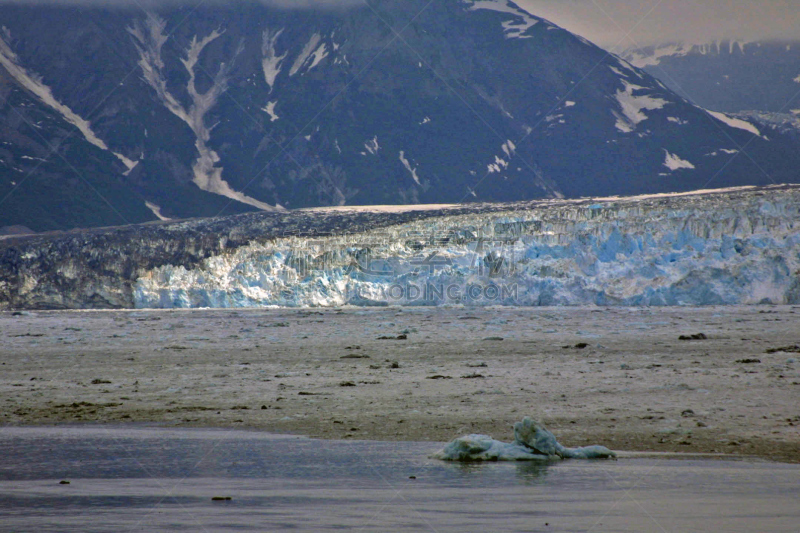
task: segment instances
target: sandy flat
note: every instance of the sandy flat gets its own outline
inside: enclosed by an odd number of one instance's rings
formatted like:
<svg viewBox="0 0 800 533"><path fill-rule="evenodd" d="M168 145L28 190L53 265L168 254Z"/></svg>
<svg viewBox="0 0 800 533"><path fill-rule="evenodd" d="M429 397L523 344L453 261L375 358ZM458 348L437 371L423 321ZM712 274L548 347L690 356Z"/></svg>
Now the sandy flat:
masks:
<svg viewBox="0 0 800 533"><path fill-rule="evenodd" d="M694 308L447 308L404 308L300 310L111 311L0 313L0 424L27 425L85 422L156 422L168 425L255 428L329 438L446 441L466 433L487 433L499 439L511 439L511 424L526 415L539 419L567 445L603 444L618 450L752 455L800 463L800 362L800 355L787 348L800 344L800 307L757 306ZM678 340L701 332L706 339Z"/></svg>

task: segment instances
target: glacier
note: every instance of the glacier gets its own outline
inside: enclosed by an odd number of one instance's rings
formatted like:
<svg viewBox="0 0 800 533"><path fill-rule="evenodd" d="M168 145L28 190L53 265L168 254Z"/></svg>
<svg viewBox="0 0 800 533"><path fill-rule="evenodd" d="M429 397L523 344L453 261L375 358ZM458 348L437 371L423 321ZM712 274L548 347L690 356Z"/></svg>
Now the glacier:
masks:
<svg viewBox="0 0 800 533"><path fill-rule="evenodd" d="M513 305L518 306L586 305L615 306L800 304L800 188L779 186L706 192L572 201L559 200L504 206L495 204L471 210L441 210L434 216L426 216L372 230L340 234L293 232L221 252L189 266L165 264L141 273L133 284L132 297L135 308L333 307L340 306L427 306L450 305L477 306Z"/></svg>

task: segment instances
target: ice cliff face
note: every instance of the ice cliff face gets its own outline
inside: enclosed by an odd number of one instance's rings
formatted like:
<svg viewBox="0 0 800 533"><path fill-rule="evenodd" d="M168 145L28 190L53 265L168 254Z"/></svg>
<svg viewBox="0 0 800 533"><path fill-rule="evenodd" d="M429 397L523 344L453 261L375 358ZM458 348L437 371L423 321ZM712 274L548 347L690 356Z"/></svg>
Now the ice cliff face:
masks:
<svg viewBox="0 0 800 533"><path fill-rule="evenodd" d="M134 306L142 308L373 305L694 305L800 303L800 191L796 188L773 188L765 190L741 190L724 193L538 204L497 211L453 215L445 213L371 231L332 236L296 233L206 258L192 268L164 265L141 274L133 288Z"/></svg>
<svg viewBox="0 0 800 533"><path fill-rule="evenodd" d="M262 212L215 219L169 222L66 234L6 237L0 240L0 309L19 308L39 309L96 308L382 305L648 305L800 303L800 186L783 186L763 189L750 188L698 194L588 200L566 200L382 210L372 209L316 210L281 213Z"/></svg>

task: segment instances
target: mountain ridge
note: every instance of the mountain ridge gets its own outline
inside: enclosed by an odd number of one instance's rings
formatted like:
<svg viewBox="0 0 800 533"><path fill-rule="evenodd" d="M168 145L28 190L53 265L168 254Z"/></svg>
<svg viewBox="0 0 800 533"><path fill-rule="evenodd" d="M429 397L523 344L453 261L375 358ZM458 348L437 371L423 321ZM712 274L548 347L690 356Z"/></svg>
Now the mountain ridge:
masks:
<svg viewBox="0 0 800 533"><path fill-rule="evenodd" d="M0 111L6 118L17 112L12 99L26 97L35 108L36 94L9 71L15 64L52 92L53 98L89 124L95 143L77 120L38 132L32 120L9 133L45 146L68 142L93 155L54 164L50 176L33 172L22 188L9 167L29 173L21 158L34 157L12 141L0 161L0 198L20 199L18 212L0 215L0 225L22 224L37 230L216 215L254 210L360 204L444 203L680 191L702 188L795 181L793 166L799 164L792 142L777 134L768 141L692 105L641 70L506 0L449 0L437 3L385 0L355 10L328 12L274 10L257 5L235 10L217 7L155 11L47 10L2 6L6 98ZM107 179L84 179L93 185L114 183L127 198L104 203L101 194L63 194L75 213L95 212L102 222L64 213L48 221L23 213L60 181L57 173L85 175L83 159L101 161ZM751 157L724 159L707 155L746 146ZM41 29L62 20L63 35L48 37ZM39 98L37 112L57 114Z"/></svg>

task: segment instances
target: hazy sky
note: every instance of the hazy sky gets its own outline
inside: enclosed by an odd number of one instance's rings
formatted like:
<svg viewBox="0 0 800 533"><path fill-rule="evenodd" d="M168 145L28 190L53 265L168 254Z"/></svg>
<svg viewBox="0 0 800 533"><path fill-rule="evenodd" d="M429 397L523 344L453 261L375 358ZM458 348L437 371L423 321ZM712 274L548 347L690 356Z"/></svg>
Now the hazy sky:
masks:
<svg viewBox="0 0 800 533"><path fill-rule="evenodd" d="M607 48L623 49L668 41L683 40L701 43L730 38L749 40L774 38L800 40L800 0L513 0L532 12L585 37ZM189 3L194 4L197 0L0 0L0 3L42 4L141 5ZM299 8L338 5L358 5L365 0L252 0L268 4ZM205 0L209 3L215 2L232 4L245 0Z"/></svg>
<svg viewBox="0 0 800 533"><path fill-rule="evenodd" d="M515 0L519 4L536 14L608 48L618 44L622 49L675 40L685 40L701 43L722 39L734 38L744 40L769 39L791 39L800 40L800 1L796 0Z"/></svg>

